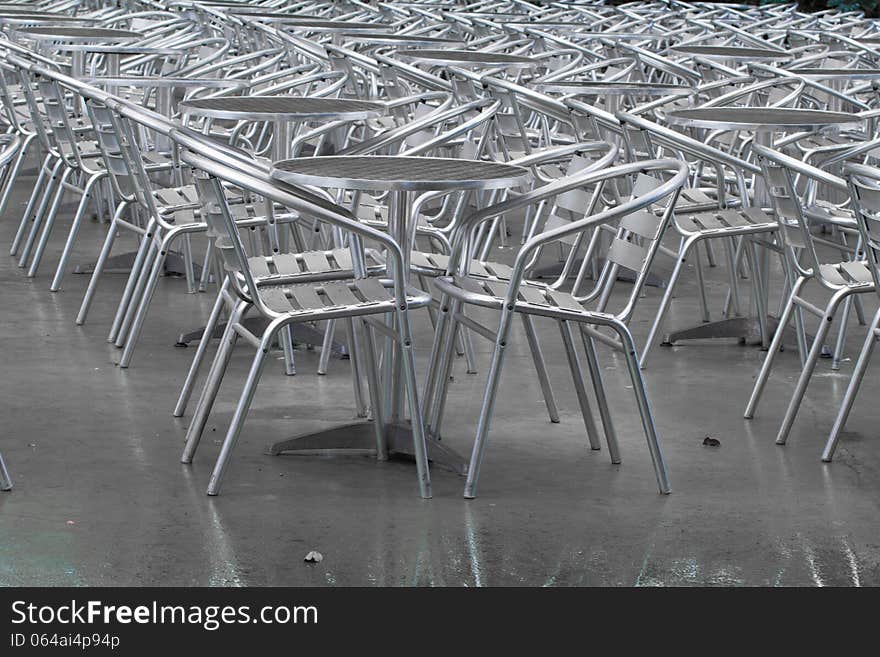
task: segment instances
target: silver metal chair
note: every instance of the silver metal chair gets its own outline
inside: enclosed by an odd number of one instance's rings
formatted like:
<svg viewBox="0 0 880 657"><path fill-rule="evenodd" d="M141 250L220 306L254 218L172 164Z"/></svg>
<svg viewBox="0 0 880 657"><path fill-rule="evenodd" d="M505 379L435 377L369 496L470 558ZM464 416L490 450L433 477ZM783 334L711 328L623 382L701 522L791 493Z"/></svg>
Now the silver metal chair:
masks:
<svg viewBox="0 0 880 657"><path fill-rule="evenodd" d="M875 288L872 273L866 262L855 260L833 263L822 263L819 258L809 224L803 212L801 202L794 183L794 175L813 178L841 191L846 191L846 184L842 179L766 147L755 145L754 150L761 164L770 196L778 219L785 252L790 269L797 277L792 286L776 332L757 378L744 414L747 419L754 417L761 395L782 342L783 328L794 318L797 323L802 324L801 312L806 311L820 320L808 353L802 345L802 353L806 353L803 367L776 438L776 444L785 444L799 409L817 361L821 354L826 336L842 303L851 295L873 292ZM831 295L824 307L815 304L805 298L801 288L813 281Z"/></svg>
<svg viewBox="0 0 880 657"><path fill-rule="evenodd" d="M208 495L217 495L232 451L236 444L273 342L282 328L296 322L333 319L351 321L361 319L378 454L384 454L384 439L380 414L382 406L375 355L373 330L379 328L398 345L403 355L404 387L408 398L421 496L430 498L431 490L408 315L409 310L427 306L431 296L416 289L404 287L407 276L400 246L388 235L365 226L345 209L298 190L289 190L254 167L245 174L242 167L230 168L213 159L187 151L182 154L182 160L194 168L205 220L225 232L224 241L218 242L231 287L241 299L228 323L189 430L181 462L190 463L199 442L206 418L216 397L233 346L239 337L256 346L257 352L209 484ZM363 241L377 242L384 247L393 283L387 288L378 278L365 278L363 269L355 279L297 284L258 284L232 215L220 179L256 193L290 208L315 216L349 233L355 238L350 241L353 262L364 262ZM255 336L240 325L239 318L251 306L271 321L262 336ZM393 328L387 329L385 322L374 322L370 316L394 316Z"/></svg>
<svg viewBox="0 0 880 657"><path fill-rule="evenodd" d="M880 296L880 169L858 164L845 164L844 173L850 190L853 208L860 234L867 267L873 280L874 291ZM840 434L846 423L863 380L874 349L880 337L880 307L868 326L864 342L854 366L852 375L822 455L822 460L828 463L832 460L840 439Z"/></svg>
<svg viewBox="0 0 880 657"><path fill-rule="evenodd" d="M621 113L617 116L626 127L625 135L631 159L641 156L657 157L662 153L674 153L695 159L693 183L683 190L678 200L673 225L680 238L673 270L641 356L640 366L645 369L648 356L663 328L666 315L685 262L693 255L699 288L703 322L709 322L710 316L698 246L714 240L722 240L727 256L729 288L724 315L740 315L738 280L743 253L754 273L757 254L752 239L770 235L778 229L776 219L759 207L749 207L745 175L760 171L757 166L709 145L637 116ZM716 170L712 180L714 190L708 189L702 175L704 167ZM752 276L755 300L762 300L759 277ZM766 321L766 308L758 307L759 321ZM767 329L762 326L762 335L767 336Z"/></svg>
<svg viewBox="0 0 880 657"><path fill-rule="evenodd" d="M669 493L669 484L637 359L637 350L627 325L669 222L677 196L688 176L687 166L678 160L665 159L634 163L566 177L522 195L485 208L470 216L455 236L448 275L434 282L443 295L429 368L431 378L426 395L426 416L432 431L445 402L451 363L451 347L457 330L463 326L495 343L464 493L466 499L476 496L477 484L513 318L516 314L545 316L558 321L591 447L599 450L599 441L586 393L581 366L574 347L573 325L579 326L612 462L621 460L595 352L594 341L599 341L624 353L661 493ZM545 230L529 239L518 253L512 269L471 269L469 241L480 224L496 216L532 205L552 205L557 198L575 190L587 196L580 220ZM558 289L524 280L526 266L542 249L560 240L579 237L590 229L614 222L618 227L606 258L606 263L592 293L579 298ZM607 310L619 268L629 269L636 274L636 281L622 308L616 314ZM605 189L635 178L632 198L597 211ZM474 305L501 311L498 329L488 328L461 313L463 305ZM587 310L582 303L593 301L595 309ZM611 330L612 338L599 330L600 326ZM670 176L664 183L656 178L665 173ZM663 208L659 214L650 210L655 206Z"/></svg>

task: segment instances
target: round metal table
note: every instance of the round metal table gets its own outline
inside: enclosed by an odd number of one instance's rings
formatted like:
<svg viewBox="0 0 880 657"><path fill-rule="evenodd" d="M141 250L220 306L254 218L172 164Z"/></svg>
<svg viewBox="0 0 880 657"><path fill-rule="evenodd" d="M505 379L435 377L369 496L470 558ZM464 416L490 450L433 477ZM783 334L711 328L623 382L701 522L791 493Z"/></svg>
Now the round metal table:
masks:
<svg viewBox="0 0 880 657"><path fill-rule="evenodd" d="M687 95L694 93L694 88L687 86L668 83L660 83L636 81L604 81L582 80L561 80L553 82L541 82L534 85L537 89L571 95L589 95L624 96L630 95L643 97L650 96Z"/></svg>
<svg viewBox="0 0 880 657"><path fill-rule="evenodd" d="M464 42L460 40L432 37L394 34L346 32L341 33L342 38L347 38L356 39L359 44L379 46L385 45L390 46L435 46L440 47L444 46L457 47L459 48L464 46Z"/></svg>
<svg viewBox="0 0 880 657"><path fill-rule="evenodd" d="M789 69L790 73L803 77L815 80L875 80L880 79L880 69L858 69L836 68L812 68Z"/></svg>
<svg viewBox="0 0 880 657"><path fill-rule="evenodd" d="M51 49L72 54L71 69L74 75L78 77L85 74L85 54L102 54L106 56L106 76L115 77L120 74L120 65L122 56L130 56L147 55L162 56L183 55L181 51L173 48L135 45L124 43L107 44L95 43L60 43L51 45Z"/></svg>
<svg viewBox="0 0 880 657"><path fill-rule="evenodd" d="M181 109L191 114L218 119L284 122L310 120L358 120L377 117L385 112L385 105L378 102L331 98L316 98L293 96L240 96L193 100L181 103Z"/></svg>
<svg viewBox="0 0 880 657"><path fill-rule="evenodd" d="M409 222L409 192L426 191L459 191L507 188L518 186L530 176L528 169L500 163L442 158L399 156L329 156L287 159L273 163L272 177L288 183L335 189L390 192L389 221L390 232L404 251L405 269L409 269L409 255L414 245L416 222Z"/></svg>
<svg viewBox="0 0 880 657"><path fill-rule="evenodd" d="M666 113L666 121L673 124L713 130L727 130L746 131L754 134L755 143L772 147L773 133L801 131L860 122L860 118L851 114L839 112L787 108L713 107L676 110ZM671 342L709 337L736 337L741 338L754 332L753 327L757 326L763 344L768 345L775 319L767 313L769 298L769 250L763 247L757 265L761 275L760 293L757 317L739 317L701 324L693 328L676 331L667 339ZM768 207L771 203L763 176L757 175L753 185L753 206Z"/></svg>
<svg viewBox="0 0 880 657"><path fill-rule="evenodd" d="M90 22L86 19L56 14L40 13L20 13L16 12L12 13L2 10L0 13L0 25L25 26L54 25L68 25L72 26L81 25Z"/></svg>
<svg viewBox="0 0 880 657"><path fill-rule="evenodd" d="M770 61L791 59L791 55L785 52L777 50L751 47L702 45L683 45L679 46L672 46L671 50L675 53L721 59L731 61L748 61L763 60Z"/></svg>
<svg viewBox="0 0 880 657"><path fill-rule="evenodd" d="M666 116L666 120L671 123L700 128L754 131L757 135L767 135L776 132L803 130L860 122L860 117L847 113L816 110L789 108L723 107L694 108L671 111Z"/></svg>
<svg viewBox="0 0 880 657"><path fill-rule="evenodd" d="M131 42L145 38L142 33L126 30L103 28L69 26L43 27L36 27L19 30L18 33L32 39L42 41L62 41L68 43L83 43L99 41L118 42Z"/></svg>
<svg viewBox="0 0 880 657"><path fill-rule="evenodd" d="M409 273L410 254L414 245L417 221L412 220L409 201L411 193L432 190L458 191L508 188L522 184L531 177L528 169L500 163L440 158L396 156L333 156L289 159L273 163L271 176L277 180L297 185L310 185L334 189L380 191L389 191L389 231L403 251L405 276ZM410 429L402 422L403 386L401 380L401 353L397 342L386 340L386 352L382 367L386 409L387 436L390 452L406 452L412 441ZM284 440L269 447L269 453L276 454L288 451L358 449L375 444L374 434L366 422ZM428 454L431 460L462 473L466 470L467 460L426 435ZM389 266L388 275L393 278L394 272Z"/></svg>
<svg viewBox="0 0 880 657"><path fill-rule="evenodd" d="M222 89L239 89L247 86L248 81L236 79L212 78L187 78L154 76L127 76L115 77L106 76L89 78L85 81L90 84L99 85L118 91L125 87L156 88L156 111L168 117L173 115L172 91L176 89L195 88Z"/></svg>
<svg viewBox="0 0 880 657"><path fill-rule="evenodd" d="M425 49L423 50L399 50L396 55L400 58L406 60L417 61L439 66L486 67L504 67L512 69L525 69L535 65L535 61L528 57L500 53L460 50L441 50Z"/></svg>
<svg viewBox="0 0 880 657"><path fill-rule="evenodd" d="M611 32L584 32L576 31L571 34L572 38L580 40L583 39L592 39L597 40L602 39L616 41L660 41L670 38L666 35L653 33Z"/></svg>
<svg viewBox="0 0 880 657"><path fill-rule="evenodd" d="M18 34L39 42L46 42L45 48L49 50L67 50L71 44L94 44L98 42L117 44L129 43L143 39L144 35L138 32L124 30L70 26L48 26L21 29L17 31ZM84 76L84 50L72 50L71 73L74 77L80 78ZM58 42L52 46L47 42ZM118 70L112 73L118 75Z"/></svg>
<svg viewBox="0 0 880 657"><path fill-rule="evenodd" d="M242 7L241 10L226 11L231 15L239 17L244 20L259 22L282 23L292 21L326 21L318 16L301 15L279 12L259 12L260 7ZM242 11L247 9L252 11Z"/></svg>
<svg viewBox="0 0 880 657"><path fill-rule="evenodd" d="M290 158L291 137L290 123L308 121L352 121L378 117L386 113L387 109L383 103L358 100L288 96L240 96L190 100L180 102L179 109L182 114L190 114L209 118L242 121L264 121L273 123L272 156L273 162ZM273 203L267 202L266 211L273 237L273 250L286 249L288 231L279 236L275 227Z"/></svg>

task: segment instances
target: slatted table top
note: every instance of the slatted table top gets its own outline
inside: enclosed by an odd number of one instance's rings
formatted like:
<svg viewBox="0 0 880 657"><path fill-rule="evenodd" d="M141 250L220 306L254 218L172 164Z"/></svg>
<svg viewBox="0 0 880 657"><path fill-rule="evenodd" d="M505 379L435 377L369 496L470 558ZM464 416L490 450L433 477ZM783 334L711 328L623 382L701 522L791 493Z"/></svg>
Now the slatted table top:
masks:
<svg viewBox="0 0 880 657"><path fill-rule="evenodd" d="M213 118L237 120L274 120L278 119L295 120L357 120L376 117L385 113L386 107L383 103L346 99L301 97L293 96L238 96L184 101L179 105L182 112Z"/></svg>
<svg viewBox="0 0 880 657"><path fill-rule="evenodd" d="M742 129L772 131L782 128L807 130L819 127L859 122L861 119L856 115L840 112L786 108L726 107L684 109L668 112L665 119L669 122L696 127L722 129Z"/></svg>
<svg viewBox="0 0 880 657"><path fill-rule="evenodd" d="M675 94L688 94L694 91L692 87L667 83L642 82L638 81L615 81L561 80L561 81L538 83L534 86L543 91L549 91L570 94L581 94L661 96Z"/></svg>
<svg viewBox="0 0 880 657"><path fill-rule="evenodd" d="M502 53L495 53L461 50L443 50L426 49L422 50L401 50L397 52L397 56L403 59L426 62L443 65L458 65L503 66L515 68L524 68L533 66L536 62L532 58Z"/></svg>
<svg viewBox="0 0 880 657"><path fill-rule="evenodd" d="M329 156L295 158L274 163L272 176L286 182L332 188L359 190L462 190L507 188L517 186L524 182L530 175L527 169L506 164L446 158L397 156Z"/></svg>
<svg viewBox="0 0 880 657"><path fill-rule="evenodd" d="M86 80L89 84L103 84L117 86L146 87L170 87L175 88L192 87L215 88L240 88L250 84L245 80L216 78L189 78L158 76L127 76L125 77L93 77Z"/></svg>
<svg viewBox="0 0 880 657"><path fill-rule="evenodd" d="M813 79L832 79L836 78L851 79L880 79L880 69L863 69L841 68L812 68L807 68L791 69L790 72L800 76L807 77Z"/></svg>
<svg viewBox="0 0 880 657"><path fill-rule="evenodd" d="M425 36L375 33L351 33L343 32L342 36L346 37L349 36L358 40L358 42L366 44L387 45L428 46L440 46L461 47L465 44L459 40Z"/></svg>
<svg viewBox="0 0 880 657"><path fill-rule="evenodd" d="M792 58L789 54L778 50L759 48L732 46L690 45L672 46L672 50L677 53L711 57L719 57L729 59L758 60L783 60Z"/></svg>
<svg viewBox="0 0 880 657"><path fill-rule="evenodd" d="M130 41L136 41L145 37L142 33L126 30L69 26L56 26L54 27L37 27L27 28L17 31L21 34L39 40L54 40L74 42L95 41L113 41L117 42Z"/></svg>

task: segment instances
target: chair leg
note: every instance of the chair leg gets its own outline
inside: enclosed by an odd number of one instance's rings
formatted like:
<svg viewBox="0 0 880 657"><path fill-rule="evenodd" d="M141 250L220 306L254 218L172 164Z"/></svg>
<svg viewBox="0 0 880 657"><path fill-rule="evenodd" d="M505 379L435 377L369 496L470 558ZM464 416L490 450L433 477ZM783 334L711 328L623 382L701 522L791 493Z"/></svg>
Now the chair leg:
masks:
<svg viewBox="0 0 880 657"><path fill-rule="evenodd" d="M729 238L724 240L724 248L727 259L729 286L730 310L727 312L727 316L732 316L737 317L741 315L738 279L736 270L735 253L736 247L734 238Z"/></svg>
<svg viewBox="0 0 880 657"><path fill-rule="evenodd" d="M824 341L839 304L850 291L843 290L836 293L831 299L826 307L824 316L822 317L804 367L799 378L791 400L776 438L776 444L781 445L785 444L802 401L816 363L821 353Z"/></svg>
<svg viewBox="0 0 880 657"><path fill-rule="evenodd" d="M129 329L126 333L124 325L116 342L123 336L125 340L123 353L119 363L119 368L127 368L130 364L134 349L139 339L148 310L157 287L171 240L170 234L163 242L146 279L137 309L133 315ZM147 271L145 267L144 274Z"/></svg>
<svg viewBox="0 0 880 657"><path fill-rule="evenodd" d="M476 357L471 336L471 333L466 327L462 327L460 331L461 346L462 346L464 353L466 365L466 374L476 374L478 370L476 363Z"/></svg>
<svg viewBox="0 0 880 657"><path fill-rule="evenodd" d="M671 300L673 298L675 286L680 275L690 249L696 243L696 239L690 238L687 240L682 240L675 266L669 280L653 323L651 328L641 356L640 367L644 369L646 366L648 356L656 341L659 333L663 326L666 314L668 311Z"/></svg>
<svg viewBox="0 0 880 657"><path fill-rule="evenodd" d="M583 370L574 344L572 327L565 321L558 321L559 326L570 370L574 384L581 412L591 449L600 450L601 444L585 388Z"/></svg>
<svg viewBox="0 0 880 657"><path fill-rule="evenodd" d="M72 169L66 169L61 179L51 205L46 214L43 221L43 228L38 240L26 275L31 279L35 276L47 245L58 214L59 207L65 191L65 185ZM23 253L23 259L26 255ZM18 265L21 266L27 262Z"/></svg>
<svg viewBox="0 0 880 657"><path fill-rule="evenodd" d="M454 300L451 307L450 316L447 322L447 327L443 337L444 341L437 370L437 390L430 414L426 415L428 419L428 430L432 436L439 439L448 393L454 359L454 344L459 327L459 323L454 317L461 307L461 301Z"/></svg>
<svg viewBox="0 0 880 657"><path fill-rule="evenodd" d="M67 264L72 253L75 241L85 215L86 208L91 197L93 188L100 179L100 177L91 177L87 182L84 188L82 197L75 216L70 228L65 244L50 287L50 291L57 292L60 288Z"/></svg>
<svg viewBox="0 0 880 657"><path fill-rule="evenodd" d="M405 395L409 402L410 424L412 433L414 456L416 463L420 494L423 499L430 499L432 495L432 489L425 437L424 418L419 398L411 331L406 310L399 310L397 312L397 322L399 341L399 354L402 362L399 371L403 378L403 386L405 390Z"/></svg>
<svg viewBox="0 0 880 657"><path fill-rule="evenodd" d="M425 416L428 421L428 431L433 430L430 420L435 399L435 394L438 389L439 379L439 371L441 367L441 355L445 341L445 335L450 325L449 312L450 298L442 294L438 304L438 312L435 320L434 337L427 367L427 376L425 385L423 406Z"/></svg>
<svg viewBox="0 0 880 657"><path fill-rule="evenodd" d="M799 278L790 292L788 300L779 321L777 330L767 352L758 375L744 413L744 418L749 419L753 418L771 370L774 361L781 348L784 333L787 326L795 309L795 299L808 278Z"/></svg>
<svg viewBox="0 0 880 657"><path fill-rule="evenodd" d="M854 295L848 297L844 302L842 309L838 328L838 332L835 344L831 368L834 371L839 371L845 347L848 325L848 321L853 303L858 297Z"/></svg>
<svg viewBox="0 0 880 657"><path fill-rule="evenodd" d="M122 346L116 341L120 338L121 329L130 305L136 305L137 296L136 291L144 274L144 270L148 269L153 258L156 247L155 241L159 238L153 234L157 227L154 221L150 220L147 228L141 237L138 248L111 326L107 341Z"/></svg>
<svg viewBox="0 0 880 657"><path fill-rule="evenodd" d="M249 305L239 302L231 313L207 377L187 432L185 446L181 459L182 463L187 464L191 463L207 422L238 336L234 326L241 318Z"/></svg>
<svg viewBox="0 0 880 657"><path fill-rule="evenodd" d="M8 491L12 489L12 482L7 469L4 461L0 453L0 490L4 491Z"/></svg>
<svg viewBox="0 0 880 657"><path fill-rule="evenodd" d="M560 419L555 397L550 382L542 350L531 319L526 313L520 315L523 325L538 377L547 410L551 423L559 423Z"/></svg>
<svg viewBox="0 0 880 657"><path fill-rule="evenodd" d="M382 413L383 406L381 394L381 385L379 379L373 330L367 321L361 320L361 326L364 346L363 351L367 373L368 387L370 398L372 422L377 446L377 460L384 461L388 459L384 419Z"/></svg>
<svg viewBox="0 0 880 657"><path fill-rule="evenodd" d="M123 201L117 207L113 217L110 222L108 232L106 236L98 259L96 263L75 321L77 325L84 325L93 299L97 289L97 285L116 238L118 221L129 204Z"/></svg>
<svg viewBox="0 0 880 657"><path fill-rule="evenodd" d="M51 174L48 168L51 162L52 156L47 156L40 167L40 171L15 235L10 248L10 256L16 256L27 231L29 225L37 204L41 202L44 196L50 193L53 185L54 175L57 169L53 167ZM47 180L48 176L53 176ZM54 166L57 167L58 163Z"/></svg>
<svg viewBox="0 0 880 657"><path fill-rule="evenodd" d="M621 460L617 438L603 382L596 352L594 340L582 330L580 332L587 361L588 369L594 389L600 416L602 422L612 464L619 464Z"/></svg>
<svg viewBox="0 0 880 657"><path fill-rule="evenodd" d="M325 375L328 369L332 349L332 345L335 334L336 321L331 319L326 322L322 347L317 372L320 375Z"/></svg>
<svg viewBox="0 0 880 657"><path fill-rule="evenodd" d="M229 285L228 277L223 283L218 294L195 353L173 412L173 417L183 417L202 363L208 347L218 323L223 309L226 304L226 295Z"/></svg>
<svg viewBox="0 0 880 657"><path fill-rule="evenodd" d="M361 356L359 340L359 336L355 330L354 322L350 317L344 321L348 340L350 361L351 365L351 373L356 410L357 417L366 418L368 413L367 405L365 403L361 379Z"/></svg>
<svg viewBox="0 0 880 657"><path fill-rule="evenodd" d="M276 333L281 325L281 320L275 320L266 329L248 374L244 389L240 397L209 482L207 492L208 496L215 496L219 494L222 482L231 454L237 443L245 420L254 396Z"/></svg>
<svg viewBox="0 0 880 657"><path fill-rule="evenodd" d="M707 323L711 320L707 295L704 278L702 259L699 248L695 248L692 252L694 256L694 267L697 279L702 319L703 323Z"/></svg>
<svg viewBox="0 0 880 657"><path fill-rule="evenodd" d="M52 176L48 183L37 208L30 223L30 229L20 251L19 258L18 267L23 268L27 263L43 222L51 198L54 198L56 192L60 192L63 187L56 191L56 186L58 183L59 176L58 172L63 164L63 161L59 160L52 172ZM66 169L66 173L71 169Z"/></svg>
<svg viewBox="0 0 880 657"><path fill-rule="evenodd" d="M623 351L639 409L640 416L651 455L658 487L661 494L669 494L671 490L667 472L660 448L655 425L648 400L643 378L638 363L638 358L633 339L625 324L613 325L623 344Z"/></svg>
<svg viewBox="0 0 880 657"><path fill-rule="evenodd" d="M154 270L156 284L161 275L164 264L163 246L154 242L149 245L135 281L131 289L126 303L119 322L114 321L114 326L116 330L116 335L113 341L116 346L121 348L126 345L130 332L151 282ZM117 309L117 317L119 319L122 301Z"/></svg>
<svg viewBox="0 0 880 657"><path fill-rule="evenodd" d="M12 166L9 170L3 184L2 192L0 192L0 217L4 216L8 205L9 198L17 180L21 169L22 164L26 157L30 146L34 142L35 134L27 137L21 145Z"/></svg>
<svg viewBox="0 0 880 657"><path fill-rule="evenodd" d="M845 425L857 395L878 337L877 332L880 325L880 310L879 308L871 323L865 340L855 365L854 370L822 455L822 461L831 462L839 441L840 433Z"/></svg>
<svg viewBox="0 0 880 657"><path fill-rule="evenodd" d="M486 445L490 424L500 380L506 346L512 320L512 311L503 310L489 368L488 377L468 470L464 493L465 499L472 499L476 497L479 476Z"/></svg>

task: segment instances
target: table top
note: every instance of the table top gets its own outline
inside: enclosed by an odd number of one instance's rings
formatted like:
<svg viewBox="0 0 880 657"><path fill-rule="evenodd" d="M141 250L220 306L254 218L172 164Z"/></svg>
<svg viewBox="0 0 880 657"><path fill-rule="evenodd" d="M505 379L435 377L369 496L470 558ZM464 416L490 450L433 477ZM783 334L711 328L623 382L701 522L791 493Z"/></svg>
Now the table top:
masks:
<svg viewBox="0 0 880 657"><path fill-rule="evenodd" d="M579 39L583 38L617 40L660 40L669 39L668 35L653 33L610 32L583 32L577 31L572 34Z"/></svg>
<svg viewBox="0 0 880 657"><path fill-rule="evenodd" d="M34 25L42 23L47 24L67 24L74 25L86 23L91 21L86 19L54 14L8 13L4 11L0 11L0 23L13 24L29 24Z"/></svg>
<svg viewBox="0 0 880 657"><path fill-rule="evenodd" d="M212 118L239 120L319 120L356 120L376 117L385 113L387 107L382 103L356 100L327 98L314 98L291 96L237 96L230 97L190 100L180 103L180 111Z"/></svg>
<svg viewBox="0 0 880 657"><path fill-rule="evenodd" d="M137 87L172 87L176 88L189 87L218 88L240 88L249 85L247 80L212 78L189 78L158 76L123 76L117 77L101 76L88 78L86 82L90 84L100 84Z"/></svg>
<svg viewBox="0 0 880 657"><path fill-rule="evenodd" d="M671 111L666 114L666 120L671 123L703 128L722 129L743 129L759 131L774 131L782 129L797 130L805 130L819 127L859 122L861 119L856 115L840 112L786 108L722 107L694 108Z"/></svg>
<svg viewBox="0 0 880 657"><path fill-rule="evenodd" d="M330 20L312 15L300 15L296 14L279 12L235 11L226 11L228 13L246 20L270 22L300 21L307 20L314 20L323 21ZM260 7L242 7L242 9L251 9L256 10Z"/></svg>
<svg viewBox="0 0 880 657"><path fill-rule="evenodd" d="M837 78L854 79L880 79L880 69L857 69L835 68L801 68L797 69L791 69L790 72L800 76L816 79L830 79Z"/></svg>
<svg viewBox="0 0 880 657"><path fill-rule="evenodd" d="M183 54L180 50L172 48L166 47L143 46L124 43L111 44L103 43L60 43L52 46L52 50L67 51L78 51L96 53L126 55L179 55Z"/></svg>
<svg viewBox="0 0 880 657"><path fill-rule="evenodd" d="M299 19L294 16L289 19L283 21L285 29L300 29L305 31L320 32L373 32L391 28L386 25L374 23L339 20L319 19Z"/></svg>
<svg viewBox="0 0 880 657"><path fill-rule="evenodd" d="M317 19L322 17L308 14L302 14L295 12L267 11L266 7L248 5L241 3L228 4L212 3L203 3L209 6L222 7L226 13L234 15L283 16L298 18Z"/></svg>
<svg viewBox="0 0 880 657"><path fill-rule="evenodd" d="M39 40L88 41L102 40L113 41L134 41L144 38L143 34L134 31L100 28L94 28L70 26L44 27L23 28L19 33Z"/></svg>
<svg viewBox="0 0 880 657"><path fill-rule="evenodd" d="M735 46L686 45L682 46L672 46L672 50L679 53L712 57L721 57L729 59L740 59L755 60L759 59L768 60L779 60L792 58L789 54L778 50Z"/></svg>
<svg viewBox="0 0 880 657"><path fill-rule="evenodd" d="M351 33L343 32L342 36L355 38L361 43L379 45L436 46L451 46L462 47L465 43L460 40L425 36L375 33Z"/></svg>
<svg viewBox="0 0 880 657"><path fill-rule="evenodd" d="M526 181L530 175L527 169L500 163L444 158L397 156L328 156L324 157L301 157L274 163L271 176L285 182L331 188L358 190L404 190L409 191L497 189L517 186Z"/></svg>
<svg viewBox="0 0 880 657"><path fill-rule="evenodd" d="M535 87L541 90L569 94L585 94L659 96L675 94L689 94L695 92L692 87L667 83L661 83L634 81L602 81L580 80L559 80L561 81L535 83Z"/></svg>
<svg viewBox="0 0 880 657"><path fill-rule="evenodd" d="M532 67L535 63L531 58L501 53L492 53L462 50L425 50L398 50L397 56L404 59L423 61L444 65L469 65L502 66L517 68Z"/></svg>

